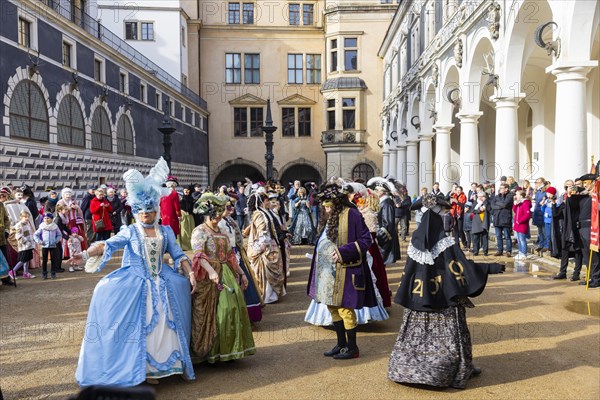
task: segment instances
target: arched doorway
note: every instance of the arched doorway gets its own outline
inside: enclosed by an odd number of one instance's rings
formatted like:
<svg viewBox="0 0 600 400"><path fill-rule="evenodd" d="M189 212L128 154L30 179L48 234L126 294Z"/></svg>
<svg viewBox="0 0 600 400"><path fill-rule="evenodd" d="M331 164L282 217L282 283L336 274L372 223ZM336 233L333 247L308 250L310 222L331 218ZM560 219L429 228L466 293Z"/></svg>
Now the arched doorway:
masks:
<svg viewBox="0 0 600 400"><path fill-rule="evenodd" d="M228 166L218 173L213 183L213 187L217 187L223 185L235 184L239 181L244 182L244 178L248 177L252 182L265 181L263 174L256 168L248 164L241 163Z"/></svg>
<svg viewBox="0 0 600 400"><path fill-rule="evenodd" d="M318 185L320 185L322 181L319 171L312 166L307 164L296 164L287 168L283 173L280 178L281 184L285 186L290 182L292 182L296 180L300 180L303 184L307 182L314 182Z"/></svg>

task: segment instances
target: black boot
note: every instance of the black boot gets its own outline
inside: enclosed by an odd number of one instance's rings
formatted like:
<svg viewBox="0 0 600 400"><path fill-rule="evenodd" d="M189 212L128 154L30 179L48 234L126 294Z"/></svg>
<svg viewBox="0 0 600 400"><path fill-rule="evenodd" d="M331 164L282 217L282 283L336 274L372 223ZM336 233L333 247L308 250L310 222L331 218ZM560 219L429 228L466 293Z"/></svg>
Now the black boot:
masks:
<svg viewBox="0 0 600 400"><path fill-rule="evenodd" d="M349 330L345 330L348 337L348 344L346 348L340 350L339 354L333 356L334 359L351 359L359 357L359 350L356 344L356 328Z"/></svg>
<svg viewBox="0 0 600 400"><path fill-rule="evenodd" d="M324 356L331 357L339 354L342 349L347 347L347 343L343 321L337 321L333 323L336 332L337 338L337 345L331 350L324 353Z"/></svg>

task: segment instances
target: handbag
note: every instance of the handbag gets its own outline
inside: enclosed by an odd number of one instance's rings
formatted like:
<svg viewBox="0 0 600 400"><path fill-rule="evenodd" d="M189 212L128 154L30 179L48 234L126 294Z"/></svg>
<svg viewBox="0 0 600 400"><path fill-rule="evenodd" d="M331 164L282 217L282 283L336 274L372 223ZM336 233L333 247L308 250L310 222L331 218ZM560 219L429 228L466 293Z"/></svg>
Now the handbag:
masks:
<svg viewBox="0 0 600 400"><path fill-rule="evenodd" d="M103 219L105 211L105 207L103 207L103 211L102 214L101 219L94 221L94 225L96 229L96 231L101 231L105 229L105 225Z"/></svg>

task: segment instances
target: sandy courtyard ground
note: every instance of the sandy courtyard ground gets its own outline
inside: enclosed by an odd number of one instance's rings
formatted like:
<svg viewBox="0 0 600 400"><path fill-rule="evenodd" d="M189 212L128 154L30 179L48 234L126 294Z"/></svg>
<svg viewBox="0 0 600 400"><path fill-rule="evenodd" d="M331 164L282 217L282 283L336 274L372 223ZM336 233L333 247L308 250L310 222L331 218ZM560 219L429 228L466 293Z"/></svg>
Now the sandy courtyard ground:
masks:
<svg viewBox="0 0 600 400"><path fill-rule="evenodd" d="M258 350L256 355L239 361L211 366L205 364L196 366L196 382L185 382L178 377L167 378L156 387L158 399L261 399L265 398L312 399L344 399L361 398L382 399L498 399L600 399L600 290L584 288L568 281L551 281L555 269L536 262L517 272L508 264L506 274L491 276L485 292L473 301L477 307L467 311L474 348L474 363L483 369L482 375L470 381L466 390L447 389L435 390L396 384L387 379L388 358L401 323L402 309L397 305L392 306L389 320L360 327L358 336L361 358L340 362L322 356L322 352L330 349L335 343L333 331L309 325L303 321L309 301L305 293L309 264L304 254L312 249L304 246L294 248L288 294L282 302L264 307L262 321L254 325L254 335ZM56 281L36 279L29 281L20 280L17 288L0 286L0 383L5 399L63 399L76 394L78 390L74 376L88 308L93 288L100 278L118 267L112 264L99 274L62 273ZM403 262L388 268L391 290L396 291Z"/></svg>

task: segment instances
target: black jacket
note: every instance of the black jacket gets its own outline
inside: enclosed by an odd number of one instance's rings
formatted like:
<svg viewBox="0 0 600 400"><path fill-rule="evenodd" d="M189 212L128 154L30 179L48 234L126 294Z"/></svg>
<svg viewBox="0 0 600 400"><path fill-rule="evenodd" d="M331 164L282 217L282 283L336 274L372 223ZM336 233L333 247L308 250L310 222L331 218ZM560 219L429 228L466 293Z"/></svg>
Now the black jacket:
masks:
<svg viewBox="0 0 600 400"><path fill-rule="evenodd" d="M92 218L92 214L90 210L90 204L91 200L95 197L95 194L86 193L82 201L81 206L82 211L84 214L84 219L87 220L91 220Z"/></svg>
<svg viewBox="0 0 600 400"><path fill-rule="evenodd" d="M506 227L511 228L513 220L512 212L513 202L514 204L513 194L510 192L504 195L500 194L495 195L491 200L491 206L494 225L496 227Z"/></svg>
<svg viewBox="0 0 600 400"><path fill-rule="evenodd" d="M398 218L405 218L410 216L410 208L412 204L411 200L409 196L406 196L404 200L401 200L399 196L395 196L394 199L395 207L395 217Z"/></svg>
<svg viewBox="0 0 600 400"><path fill-rule="evenodd" d="M395 221L395 206L393 200L389 197L381 202L378 214L378 219L379 229L377 233L377 240L384 263L386 265L392 264L400 258L400 249L397 231Z"/></svg>

